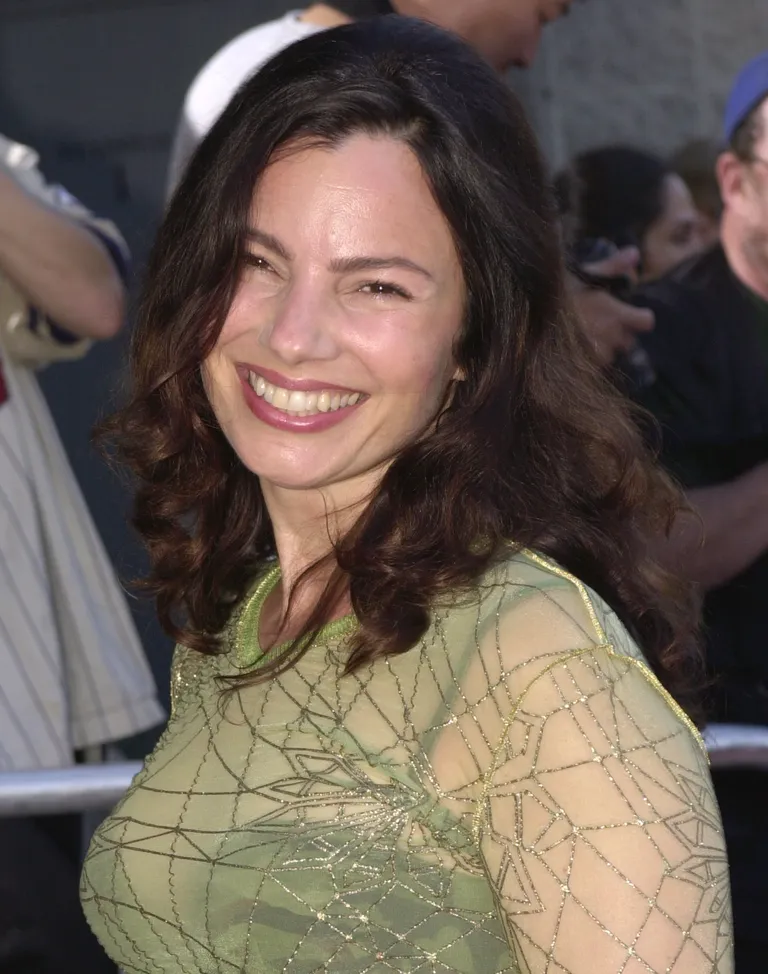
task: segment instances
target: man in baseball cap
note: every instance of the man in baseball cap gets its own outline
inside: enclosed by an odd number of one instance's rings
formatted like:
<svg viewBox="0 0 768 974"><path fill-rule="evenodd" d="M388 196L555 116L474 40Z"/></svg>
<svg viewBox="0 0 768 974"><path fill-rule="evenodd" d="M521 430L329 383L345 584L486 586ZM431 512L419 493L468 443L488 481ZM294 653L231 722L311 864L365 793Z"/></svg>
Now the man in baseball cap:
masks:
<svg viewBox="0 0 768 974"><path fill-rule="evenodd" d="M724 120L725 148L715 163L723 204L720 241L711 250L681 266L665 278L642 289L638 301L655 313L656 329L642 339L657 378L637 397L656 417L662 429L662 462L685 487L694 515L679 518L670 542L658 554L669 567L699 582L703 593L708 666L713 678L711 719L732 724L768 725L768 357L768 51L755 58L738 75L728 100ZM722 811L731 867L736 948L736 970L741 974L757 974L766 971L768 894L768 843L765 837L764 810L768 801L768 778L763 771L715 769L713 776Z"/></svg>
<svg viewBox="0 0 768 974"><path fill-rule="evenodd" d="M760 108L768 93L768 52L763 52L751 60L742 70L735 81L726 106L724 121L724 137L726 146L732 144L740 128Z"/></svg>
<svg viewBox="0 0 768 974"><path fill-rule="evenodd" d="M731 266L738 279L763 300L768 299L768 50L750 61L737 77L728 100L724 120L724 135L727 148L718 161L717 171L725 206L722 239Z"/></svg>

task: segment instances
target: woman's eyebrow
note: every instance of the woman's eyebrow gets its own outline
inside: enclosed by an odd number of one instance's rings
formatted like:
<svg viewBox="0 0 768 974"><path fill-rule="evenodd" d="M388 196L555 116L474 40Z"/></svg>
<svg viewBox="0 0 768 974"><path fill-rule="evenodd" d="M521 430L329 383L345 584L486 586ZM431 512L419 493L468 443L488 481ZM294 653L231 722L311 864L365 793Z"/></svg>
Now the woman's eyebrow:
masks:
<svg viewBox="0 0 768 974"><path fill-rule="evenodd" d="M423 267L407 258L396 256L388 257L360 256L358 257L335 258L331 263L331 270L341 273L392 268L399 268L418 273L428 279L433 281L433 275Z"/></svg>
<svg viewBox="0 0 768 974"><path fill-rule="evenodd" d="M246 236L249 242L258 244L269 249L286 261L291 261L293 257L285 246L274 236L256 227L249 227L246 232Z"/></svg>
<svg viewBox="0 0 768 974"><path fill-rule="evenodd" d="M339 273L392 268L400 268L420 274L429 280L434 280L433 275L424 267L406 257L398 256L381 257L375 256L357 256L332 259L330 266L332 271ZM293 256L287 248L274 236L256 227L249 227L246 233L248 241L266 247L286 261L293 261Z"/></svg>

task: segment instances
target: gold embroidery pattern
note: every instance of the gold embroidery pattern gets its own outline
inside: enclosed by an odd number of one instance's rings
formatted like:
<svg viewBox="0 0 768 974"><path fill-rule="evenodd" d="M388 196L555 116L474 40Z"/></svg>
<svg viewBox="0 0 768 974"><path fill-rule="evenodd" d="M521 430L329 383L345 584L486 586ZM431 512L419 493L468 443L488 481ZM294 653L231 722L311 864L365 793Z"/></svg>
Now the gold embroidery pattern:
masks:
<svg viewBox="0 0 768 974"><path fill-rule="evenodd" d="M94 930L126 974L222 974L274 974L419 972L425 974L729 974L732 970L730 902L722 831L700 740L687 718L662 690L616 617L580 583L537 555L515 555L484 578L476 596L436 612L430 630L414 650L343 678L344 638L355 620L332 624L296 666L272 681L239 691L223 706L216 678L258 661L258 610L277 573L246 599L230 630L231 653L212 659L178 648L172 669L173 715L164 736L129 792L94 838L82 875L82 902Z"/></svg>

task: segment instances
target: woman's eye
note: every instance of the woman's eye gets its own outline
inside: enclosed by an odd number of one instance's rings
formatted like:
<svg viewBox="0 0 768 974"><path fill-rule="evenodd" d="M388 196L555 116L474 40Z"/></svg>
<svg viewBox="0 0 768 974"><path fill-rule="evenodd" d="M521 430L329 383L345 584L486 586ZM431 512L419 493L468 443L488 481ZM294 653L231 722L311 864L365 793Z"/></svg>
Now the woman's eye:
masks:
<svg viewBox="0 0 768 974"><path fill-rule="evenodd" d="M251 253L246 253L243 258L243 261L246 266L262 271L272 272L274 270L267 260L259 255Z"/></svg>
<svg viewBox="0 0 768 974"><path fill-rule="evenodd" d="M395 296L406 299L410 299L411 295L404 289L396 285L381 281L374 281L364 284L360 289L362 292L382 297Z"/></svg>

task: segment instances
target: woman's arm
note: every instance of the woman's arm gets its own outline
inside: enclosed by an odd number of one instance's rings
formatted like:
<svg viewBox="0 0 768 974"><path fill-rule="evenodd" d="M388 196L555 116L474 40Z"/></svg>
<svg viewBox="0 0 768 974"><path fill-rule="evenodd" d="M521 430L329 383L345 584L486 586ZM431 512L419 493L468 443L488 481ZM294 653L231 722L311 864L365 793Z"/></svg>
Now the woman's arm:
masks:
<svg viewBox="0 0 768 974"><path fill-rule="evenodd" d="M728 974L732 971L730 902L725 845L705 754L693 730L641 662L575 635L570 650L562 651L568 624L555 617L563 609L536 599L521 613L511 612L503 630L518 631L506 655L520 659L532 644L539 672L518 694L493 751L476 817L476 837L518 967L532 974ZM557 645L559 658L553 662L546 643ZM517 613L530 640L513 625Z"/></svg>

